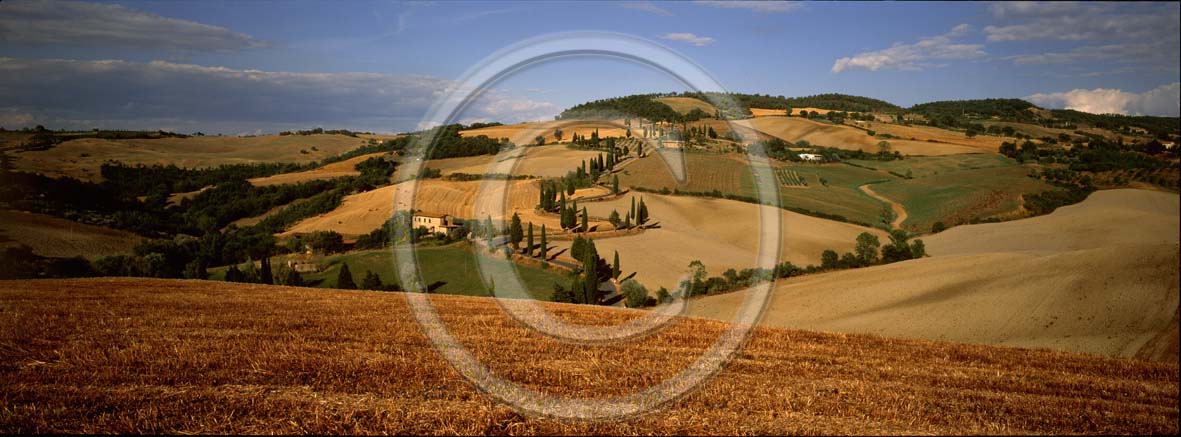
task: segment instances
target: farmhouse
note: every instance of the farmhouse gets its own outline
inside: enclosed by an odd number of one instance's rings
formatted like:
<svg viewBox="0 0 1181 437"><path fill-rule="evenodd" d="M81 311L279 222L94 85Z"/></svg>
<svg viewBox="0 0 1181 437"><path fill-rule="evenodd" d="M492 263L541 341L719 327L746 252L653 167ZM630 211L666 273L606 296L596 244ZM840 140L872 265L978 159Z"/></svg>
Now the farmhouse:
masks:
<svg viewBox="0 0 1181 437"><path fill-rule="evenodd" d="M820 162L824 159L822 155L816 154L802 153L798 154L799 158L804 161L815 162Z"/></svg>
<svg viewBox="0 0 1181 437"><path fill-rule="evenodd" d="M424 226L430 233L446 233L451 229L459 226L453 224L452 217L446 214L438 214L422 212L416 212L412 218L412 227L416 229Z"/></svg>
<svg viewBox="0 0 1181 437"><path fill-rule="evenodd" d="M677 140L660 140L660 146L664 148L675 148L679 149L684 147L685 142Z"/></svg>

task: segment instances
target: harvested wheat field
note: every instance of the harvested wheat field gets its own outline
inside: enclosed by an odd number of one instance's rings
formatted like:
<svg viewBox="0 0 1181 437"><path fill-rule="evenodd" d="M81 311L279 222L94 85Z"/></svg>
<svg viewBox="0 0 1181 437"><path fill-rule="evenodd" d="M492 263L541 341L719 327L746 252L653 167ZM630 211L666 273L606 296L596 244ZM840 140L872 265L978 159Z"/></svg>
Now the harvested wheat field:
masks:
<svg viewBox="0 0 1181 437"><path fill-rule="evenodd" d="M418 180L413 209L427 212L448 214L460 218L481 218L490 217L497 221L518 211L527 222L526 216L532 214L538 202L539 192L537 180L499 180L449 181L436 179ZM395 209L395 193L398 197L397 211L408 210L412 207L408 202L411 196L412 182L409 181L345 197L340 207L330 212L303 220L295 224L281 235L303 234L318 231L333 231L346 235L357 235L367 233L381 226L391 217ZM600 187L577 190L572 199L604 194L606 190ZM496 210L491 207L493 200L505 196L503 204L508 210ZM558 217L546 218L547 226L553 230L558 223ZM477 195L486 196L478 202ZM538 226L543 222L534 220Z"/></svg>
<svg viewBox="0 0 1181 437"><path fill-rule="evenodd" d="M662 97L652 99L658 102L663 103L675 111L683 115L697 109L711 116L715 115L716 109L711 103L700 99L689 97Z"/></svg>
<svg viewBox="0 0 1181 437"><path fill-rule="evenodd" d="M0 283L0 355L0 431L12 433L85 432L89 433L364 434L1026 434L1174 434L1178 432L1178 365L1045 351L759 328L730 364L698 388L654 413L606 423L560 421L524 416L477 390L440 357L417 325L402 294L296 288L211 282L115 278L111 279L12 281ZM700 356L724 329L722 322L680 318L658 333L618 344L588 345L561 342L520 325L489 298L430 295L446 327L489 370L522 386L555 395L598 400L652 387ZM634 311L560 304L542 304L563 319L595 325L618 325L642 313Z"/></svg>
<svg viewBox="0 0 1181 437"><path fill-rule="evenodd" d="M499 173L518 175L530 175L542 177L561 177L581 165L582 161L598 157L603 152L597 151L573 149L560 145L548 145L544 146L519 147L507 152L493 156L488 155L430 160L425 162L422 166L440 170L445 175L456 173L476 174Z"/></svg>
<svg viewBox="0 0 1181 437"><path fill-rule="evenodd" d="M102 163L113 160L132 165L174 164L180 167L197 168L231 164L270 162L308 162L336 155L365 145L365 139L341 135L271 135L254 137L210 136L177 138L109 140L91 138L66 141L47 150L15 153L17 169L53 176L68 176L90 181L101 180L100 168Z"/></svg>
<svg viewBox="0 0 1181 437"><path fill-rule="evenodd" d="M361 174L354 168L360 163L368 159L388 155L383 152L362 155L341 161L327 164L310 170L298 172L279 174L267 177L248 179L253 186L265 186L287 184L296 184L316 180L330 179L349 176L355 176Z"/></svg>
<svg viewBox="0 0 1181 437"><path fill-rule="evenodd" d="M20 211L0 210L0 248L14 247L22 244L30 246L35 254L50 257L65 257L82 256L91 260L105 256L131 253L133 249L143 238L129 232L99 226L89 225L46 215Z"/></svg>
<svg viewBox="0 0 1181 437"><path fill-rule="evenodd" d="M852 250L857 234L870 232L886 238L881 231L851 224L821 219L775 208L730 200L681 196L666 196L648 193L637 193L611 201L585 203L590 215L605 217L614 209L624 216L630 207L631 198L643 199L650 212L650 223L659 224L659 228L647 230L637 235L594 240L599 254L609 260L614 250L619 252L624 273L637 272L636 279L653 290L662 286L673 291L692 260L700 260L712 275L720 275L728 268L739 270L758 266L756 257L759 244L760 208L781 214L780 259L800 265L819 264L821 253L827 249L846 251ZM561 249L569 249L569 241L554 241Z"/></svg>
<svg viewBox="0 0 1181 437"><path fill-rule="evenodd" d="M814 145L854 150L858 149L874 153L878 152L877 144L883 140L868 135L866 131L843 125L836 125L795 117L765 116L744 120L734 121L735 124L750 127L763 133L791 142L805 140ZM894 139L885 140L897 151L905 155L943 155L965 153L979 153L986 150L976 147L954 144L928 142L919 137L917 141Z"/></svg>
<svg viewBox="0 0 1181 437"><path fill-rule="evenodd" d="M954 255L996 252L1026 252L1041 254L1084 249L1109 248L1131 245L1172 244L1181 239L1181 198L1177 194L1157 191L1126 189L1096 191L1081 203L1062 207L1047 215L1014 221L961 226L925 238L928 252L934 255Z"/></svg>
<svg viewBox="0 0 1181 437"><path fill-rule="evenodd" d="M770 326L1053 349L1123 357L1178 361L1179 254L1177 195L1133 190L1117 190L1095 194L1081 204L1062 208L1047 216L997 224L964 225L924 239L933 257L881 266L793 278L779 283L761 323ZM727 319L746 295L741 292L702 298L691 302L690 315Z"/></svg>
<svg viewBox="0 0 1181 437"><path fill-rule="evenodd" d="M879 134L889 134L902 139L913 138L920 141L934 140L940 142L960 145L978 148L980 152L996 152L1002 143L1009 139L1003 137L981 134L970 138L963 132L953 131L930 126L905 126L891 123L873 122L862 122L861 127L872 130ZM887 139L891 143L897 140Z"/></svg>
<svg viewBox="0 0 1181 437"><path fill-rule="evenodd" d="M563 141L570 141L571 135L575 133L589 138L594 131L598 130L600 138L615 137L625 137L626 129L622 120L609 121L605 120L560 120L556 121L530 122L481 128L462 131L459 133L464 136L474 136L483 135L493 138L507 138L516 145L534 144L537 136L544 136L546 143L559 142L554 135L555 129L560 129L563 133Z"/></svg>

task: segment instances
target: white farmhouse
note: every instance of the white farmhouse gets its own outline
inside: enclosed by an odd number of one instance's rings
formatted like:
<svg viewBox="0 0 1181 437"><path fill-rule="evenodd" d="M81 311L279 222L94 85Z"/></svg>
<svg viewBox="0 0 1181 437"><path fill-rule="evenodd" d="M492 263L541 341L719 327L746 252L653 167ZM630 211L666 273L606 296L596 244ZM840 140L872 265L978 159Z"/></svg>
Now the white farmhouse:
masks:
<svg viewBox="0 0 1181 437"><path fill-rule="evenodd" d="M801 160L809 162L821 162L824 160L823 155L806 153L802 153L797 155Z"/></svg>

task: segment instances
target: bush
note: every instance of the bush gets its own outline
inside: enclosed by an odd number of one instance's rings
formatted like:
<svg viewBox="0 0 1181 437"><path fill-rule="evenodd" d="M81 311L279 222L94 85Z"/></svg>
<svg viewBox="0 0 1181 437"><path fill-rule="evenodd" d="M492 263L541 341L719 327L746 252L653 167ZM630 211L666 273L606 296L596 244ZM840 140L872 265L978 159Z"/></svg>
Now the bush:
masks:
<svg viewBox="0 0 1181 437"><path fill-rule="evenodd" d="M627 279L621 285L621 293L625 296L628 308L636 308L643 307L649 300L648 291L643 285L636 281L631 279Z"/></svg>

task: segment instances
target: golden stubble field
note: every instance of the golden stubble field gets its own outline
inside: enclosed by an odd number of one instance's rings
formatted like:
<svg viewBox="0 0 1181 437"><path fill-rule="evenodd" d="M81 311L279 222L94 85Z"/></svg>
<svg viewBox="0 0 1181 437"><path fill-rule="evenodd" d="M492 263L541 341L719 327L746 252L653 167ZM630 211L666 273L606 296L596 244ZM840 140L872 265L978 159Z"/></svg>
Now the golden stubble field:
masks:
<svg viewBox="0 0 1181 437"><path fill-rule="evenodd" d="M0 432L303 434L934 434L1176 434L1178 430L1178 365L1046 351L760 328L722 372L692 392L651 414L608 423L571 422L524 416L486 396L451 369L422 334L400 293L321 290L195 281L108 278L104 279L0 282ZM696 359L726 327L722 322L680 318L659 333L619 344L585 345L564 343L521 326L490 299L436 295L429 298L456 339L494 373L529 388L550 394L598 400L653 386ZM563 319L583 324L616 325L639 315L634 311L560 304L543 304Z"/></svg>
<svg viewBox="0 0 1181 437"><path fill-rule="evenodd" d="M862 150L875 153L879 150L877 145L882 139L870 136L865 131L844 125L836 125L795 117L771 116L763 116L750 119L735 121L735 123L790 142L805 140L815 145L853 150ZM893 148L905 155L943 155L967 153L996 152L996 147L972 143L956 144L924 141L928 138L915 136L916 140L902 139L885 139ZM948 136L953 134L940 132L940 136Z"/></svg>
<svg viewBox="0 0 1181 437"><path fill-rule="evenodd" d="M1179 264L1179 203L1177 194L1138 190L1098 191L1080 204L1063 207L1048 215L1001 223L958 226L938 234L923 237L930 257L880 266L805 276L778 282L763 323L770 326L1028 347L1041 347L1113 356L1134 357L1177 362L1178 352ZM689 314L726 320L739 308L746 292L703 297L690 302Z"/></svg>
<svg viewBox="0 0 1181 437"><path fill-rule="evenodd" d="M102 163L112 159L131 165L175 164L179 167L196 168L232 164L271 162L308 162L336 155L365 145L367 138L321 134L317 135L270 135L254 137L212 136L177 138L112 140L90 138L67 141L47 150L11 153L15 160L16 169L39 173L54 177L67 176L90 181L101 180L100 170Z"/></svg>

